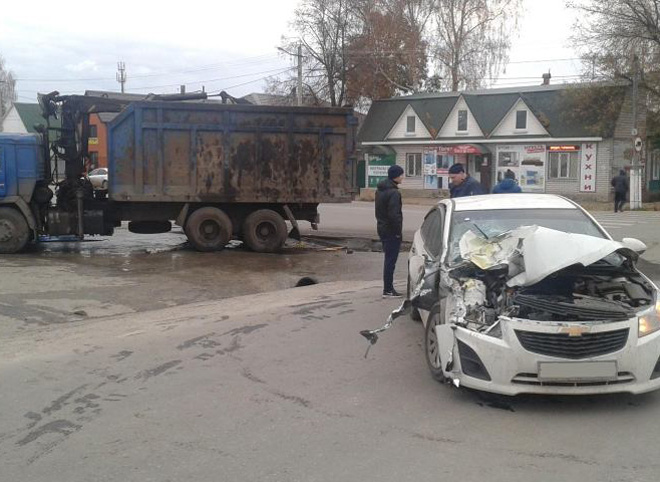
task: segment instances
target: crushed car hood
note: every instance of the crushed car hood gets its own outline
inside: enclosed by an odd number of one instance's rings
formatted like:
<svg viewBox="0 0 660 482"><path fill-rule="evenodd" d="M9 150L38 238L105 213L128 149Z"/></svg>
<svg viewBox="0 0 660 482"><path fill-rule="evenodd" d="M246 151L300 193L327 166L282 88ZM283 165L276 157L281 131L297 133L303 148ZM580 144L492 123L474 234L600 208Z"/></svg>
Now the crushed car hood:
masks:
<svg viewBox="0 0 660 482"><path fill-rule="evenodd" d="M636 253L619 242L587 235L568 233L538 226L525 226L491 238L486 239L471 231L464 234L460 241L460 253L463 260L471 262L485 271L496 266L509 265L509 275L508 286L527 286L535 284L554 273L575 264L587 266L599 261L616 252L634 262L639 257Z"/></svg>

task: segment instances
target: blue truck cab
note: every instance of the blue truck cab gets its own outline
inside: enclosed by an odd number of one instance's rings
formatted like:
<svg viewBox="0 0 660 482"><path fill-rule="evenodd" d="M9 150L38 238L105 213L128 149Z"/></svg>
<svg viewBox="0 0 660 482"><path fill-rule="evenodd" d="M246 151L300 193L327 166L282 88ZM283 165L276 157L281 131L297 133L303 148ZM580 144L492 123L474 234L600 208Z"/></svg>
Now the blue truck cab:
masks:
<svg viewBox="0 0 660 482"><path fill-rule="evenodd" d="M18 134L0 133L0 249L4 252L11 252L22 249L29 240L34 239L35 233L35 220L30 208L30 204L38 181L43 179L45 171L45 162L43 154L42 139L39 134Z"/></svg>

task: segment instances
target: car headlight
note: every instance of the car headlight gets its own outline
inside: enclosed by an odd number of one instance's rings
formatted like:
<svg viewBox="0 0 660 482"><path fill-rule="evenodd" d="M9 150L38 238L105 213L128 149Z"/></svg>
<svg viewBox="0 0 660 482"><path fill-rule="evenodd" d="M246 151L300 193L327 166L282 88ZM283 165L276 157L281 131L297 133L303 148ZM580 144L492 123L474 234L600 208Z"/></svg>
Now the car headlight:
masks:
<svg viewBox="0 0 660 482"><path fill-rule="evenodd" d="M660 301L657 301L654 307L642 313L638 318L638 335L640 338L644 336L648 335L660 329Z"/></svg>

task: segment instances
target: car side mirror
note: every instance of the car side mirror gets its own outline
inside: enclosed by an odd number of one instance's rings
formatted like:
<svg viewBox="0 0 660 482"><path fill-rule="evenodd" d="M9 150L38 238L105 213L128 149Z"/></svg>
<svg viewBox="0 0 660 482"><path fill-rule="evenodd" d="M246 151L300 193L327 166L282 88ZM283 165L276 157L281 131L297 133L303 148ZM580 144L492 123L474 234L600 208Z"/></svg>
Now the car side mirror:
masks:
<svg viewBox="0 0 660 482"><path fill-rule="evenodd" d="M647 245L639 239L633 238L622 238L622 244L626 247L639 254L640 255L644 253L647 249Z"/></svg>

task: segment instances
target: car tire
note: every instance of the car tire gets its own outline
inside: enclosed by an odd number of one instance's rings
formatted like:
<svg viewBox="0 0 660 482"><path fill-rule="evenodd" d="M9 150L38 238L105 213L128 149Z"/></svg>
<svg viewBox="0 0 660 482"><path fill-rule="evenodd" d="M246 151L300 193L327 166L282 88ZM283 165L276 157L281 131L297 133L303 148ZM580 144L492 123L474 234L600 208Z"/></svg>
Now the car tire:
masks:
<svg viewBox="0 0 660 482"><path fill-rule="evenodd" d="M445 324L441 312L442 302L434 305L428 317L425 328L425 337L424 350L426 362L432 377L437 381L442 383L446 380L442 370L442 363L440 359L439 346L435 330L435 326Z"/></svg>
<svg viewBox="0 0 660 482"><path fill-rule="evenodd" d="M9 207L2 207L0 210L0 254L11 254L16 253L24 249L30 238L30 230L27 222L25 218L20 212L13 208Z"/></svg>
<svg viewBox="0 0 660 482"><path fill-rule="evenodd" d="M244 223L242 231L243 239L249 248L255 252L268 253L272 253L280 250L286 241L288 233L286 224L281 215L271 209L261 209L249 214Z"/></svg>
<svg viewBox="0 0 660 482"><path fill-rule="evenodd" d="M189 216L185 226L185 232L190 242L196 250L205 252L222 250L230 241L232 234L232 224L230 218L221 210L215 207L203 207L196 210Z"/></svg>
<svg viewBox="0 0 660 482"><path fill-rule="evenodd" d="M420 312L415 308L411 306L410 313L410 318L414 321L418 322L422 321L422 318ZM407 299L411 300L411 287L410 278L408 275L407 280Z"/></svg>

